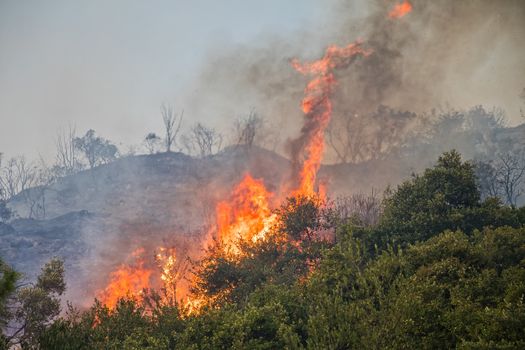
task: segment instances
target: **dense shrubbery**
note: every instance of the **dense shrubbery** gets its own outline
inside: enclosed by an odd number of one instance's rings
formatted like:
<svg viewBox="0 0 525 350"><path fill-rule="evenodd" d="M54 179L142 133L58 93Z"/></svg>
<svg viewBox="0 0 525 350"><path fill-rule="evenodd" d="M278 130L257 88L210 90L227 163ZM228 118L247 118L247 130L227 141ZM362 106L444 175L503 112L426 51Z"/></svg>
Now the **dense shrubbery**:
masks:
<svg viewBox="0 0 525 350"><path fill-rule="evenodd" d="M249 252L244 259L233 261L215 254L204 260L198 270L199 282L194 292L215 300L199 314L182 317L177 306L162 306L153 294L141 306L131 300L122 300L113 311L97 303L86 312L72 311L52 324L39 336L42 349L310 349L417 348L506 349L525 348L525 209L503 206L498 200L491 198L481 201L472 165L461 161L459 154L452 152L442 155L435 166L405 182L385 197L382 217L376 225L365 225L358 217L342 218L310 199L289 200L278 212L281 219L275 235L260 245L243 247ZM334 230L336 235L330 240L318 240L315 232ZM288 238L285 242L281 239L283 232Z"/></svg>

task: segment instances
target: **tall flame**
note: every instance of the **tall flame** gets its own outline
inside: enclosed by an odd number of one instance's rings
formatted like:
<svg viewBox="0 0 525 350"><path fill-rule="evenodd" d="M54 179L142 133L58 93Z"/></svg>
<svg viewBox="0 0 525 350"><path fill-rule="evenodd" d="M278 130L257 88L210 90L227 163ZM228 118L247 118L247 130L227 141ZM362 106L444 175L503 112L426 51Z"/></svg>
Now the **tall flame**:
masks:
<svg viewBox="0 0 525 350"><path fill-rule="evenodd" d="M334 74L335 69L348 66L357 55L367 56L371 51L362 48L359 42L341 48L334 45L328 47L323 57L317 61L301 63L295 58L292 62L293 68L302 74L312 76L304 91L305 96L302 101L302 109L305 115L305 124L302 129L302 136L296 141L300 146L295 150L294 159L302 162L302 167L299 173L299 184L293 194L311 197L316 194L314 187L318 170L320 166L324 149L324 132L330 121L332 110L331 98L336 82Z"/></svg>
<svg viewBox="0 0 525 350"><path fill-rule="evenodd" d="M217 237L223 248L225 253L235 256L240 254L238 243L242 241L254 243L264 238L276 219L276 215L272 214L269 201L273 194L266 189L262 181L255 179L250 175L246 174L243 179L236 187L233 191L229 200L219 202L216 208L217 226Z"/></svg>
<svg viewBox="0 0 525 350"><path fill-rule="evenodd" d="M396 19L404 17L404 16L412 11L412 7L411 3L407 0L405 0L401 3L396 4L388 14L389 18Z"/></svg>

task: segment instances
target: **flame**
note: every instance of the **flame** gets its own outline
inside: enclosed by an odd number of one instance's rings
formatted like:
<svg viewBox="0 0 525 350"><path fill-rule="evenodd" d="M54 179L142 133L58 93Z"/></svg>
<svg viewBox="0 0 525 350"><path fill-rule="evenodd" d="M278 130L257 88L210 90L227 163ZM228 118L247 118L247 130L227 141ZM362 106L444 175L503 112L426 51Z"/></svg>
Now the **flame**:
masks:
<svg viewBox="0 0 525 350"><path fill-rule="evenodd" d="M170 248L160 247L156 256L156 260L161 270L160 278L164 286L165 292L165 303L174 303L177 299L177 283L181 276L178 267L175 248Z"/></svg>
<svg viewBox="0 0 525 350"><path fill-rule="evenodd" d="M229 201L222 201L218 203L216 208L217 226L217 237L226 255L235 256L241 254L238 244L241 241L254 243L265 238L267 233L276 220L276 215L271 212L269 201L273 194L266 189L262 181L255 179L250 175L246 174L241 182L234 188Z"/></svg>
<svg viewBox="0 0 525 350"><path fill-rule="evenodd" d="M202 298L197 298L188 296L185 303L184 304L184 314L188 316L191 315L198 315L202 309L203 306L206 305L206 300Z"/></svg>
<svg viewBox="0 0 525 350"><path fill-rule="evenodd" d="M412 7L411 3L407 0L405 0L401 3L396 4L388 14L389 18L396 19L404 17L404 16L412 11Z"/></svg>
<svg viewBox="0 0 525 350"><path fill-rule="evenodd" d="M144 261L141 256L145 250L139 249L132 253L132 255L136 261L130 265L123 264L110 274L110 281L106 288L98 293L97 294L97 298L105 305L110 308L114 308L116 305L119 299L127 297L136 298L138 301L142 300L142 291L150 287L150 279L153 271L150 270L144 267Z"/></svg>
<svg viewBox="0 0 525 350"><path fill-rule="evenodd" d="M293 68L303 75L313 76L305 88L302 103L302 108L306 121L302 131L304 140L299 156L303 158L302 167L299 173L299 185L293 193L294 196L301 196L312 197L316 194L314 186L324 150L324 131L329 124L332 112L332 105L331 98L336 82L334 74L334 69L348 66L357 55L367 56L371 52L362 48L358 41L341 48L334 45L328 47L323 57L315 62L301 63L295 58L291 63Z"/></svg>

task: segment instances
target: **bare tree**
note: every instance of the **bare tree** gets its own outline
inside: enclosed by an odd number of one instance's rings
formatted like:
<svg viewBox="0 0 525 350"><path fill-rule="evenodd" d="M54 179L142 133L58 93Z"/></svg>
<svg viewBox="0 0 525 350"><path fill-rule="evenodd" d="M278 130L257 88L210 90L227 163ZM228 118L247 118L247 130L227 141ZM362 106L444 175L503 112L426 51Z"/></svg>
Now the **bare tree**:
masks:
<svg viewBox="0 0 525 350"><path fill-rule="evenodd" d="M335 153L337 162L348 163L352 154L358 154L354 148L354 147L359 145L352 136L352 125L350 118L339 119L335 119L330 124L326 130L327 140L328 145L330 146Z"/></svg>
<svg viewBox="0 0 525 350"><path fill-rule="evenodd" d="M163 119L165 130L165 140L166 152L171 152L172 148L175 144L177 135L180 130L183 118L183 111L178 115L175 114L172 106L168 106L164 104L161 107L161 114Z"/></svg>
<svg viewBox="0 0 525 350"><path fill-rule="evenodd" d="M35 168L32 164L27 162L23 156L11 158L0 170L0 185L1 191L7 199L12 197L23 191L31 186L35 177Z"/></svg>
<svg viewBox="0 0 525 350"><path fill-rule="evenodd" d="M377 110L372 113L361 115L354 113L349 113L333 119L326 131L326 136L327 144L333 149L336 161L344 163L355 163L375 159L379 159L383 158L391 152L401 147L409 135L417 119L415 114L407 112L397 111L385 106L379 106Z"/></svg>
<svg viewBox="0 0 525 350"><path fill-rule="evenodd" d="M189 154L196 154L203 157L213 154L221 150L222 142L222 135L212 128L209 128L197 122L190 130L187 134L182 137L183 143Z"/></svg>
<svg viewBox="0 0 525 350"><path fill-rule="evenodd" d="M504 197L507 203L512 206L516 206L517 200L520 196L523 190L522 185L525 175L525 158L523 154L508 154L499 156L499 162L497 170L499 182L500 182Z"/></svg>
<svg viewBox="0 0 525 350"><path fill-rule="evenodd" d="M237 145L246 145L251 147L254 143L258 134L263 126L264 121L253 109L247 117L235 120L234 127L234 133L235 141Z"/></svg>
<svg viewBox="0 0 525 350"><path fill-rule="evenodd" d="M476 176L478 180L478 184L482 198L485 199L489 197L499 197L501 194L501 185L498 176L499 174L492 161L483 161L479 160L474 163L474 168Z"/></svg>
<svg viewBox="0 0 525 350"><path fill-rule="evenodd" d="M362 224L368 226L377 224L382 211L381 199L377 191L372 190L372 192L368 195L361 193L357 193L350 196L338 197L335 201L335 211L339 219L346 221L349 219L357 219Z"/></svg>
<svg viewBox="0 0 525 350"><path fill-rule="evenodd" d="M247 116L235 119L233 123L229 140L230 144L235 146L242 145L250 147L254 145L275 151L279 146L281 142L280 138L281 134L281 128L271 124L264 118L259 115L253 108Z"/></svg>
<svg viewBox="0 0 525 350"><path fill-rule="evenodd" d="M28 217L30 218L45 219L46 215L46 195L50 188L50 185L56 180L55 173L52 168L48 167L43 158L40 158L40 162L39 166L35 166L30 187L25 190L22 193L28 207Z"/></svg>
<svg viewBox="0 0 525 350"><path fill-rule="evenodd" d="M82 168L74 141L76 137L76 131L74 127L70 126L67 130L59 130L55 142L56 148L55 171L59 176L65 176L73 174Z"/></svg>
<svg viewBox="0 0 525 350"><path fill-rule="evenodd" d="M16 157L10 159L4 166L0 168L0 194L3 200L7 200L19 194L27 205L28 211L27 216L30 218L45 218L46 212L46 192L49 188L49 185L54 181L55 177L53 169L49 168L41 158L39 167L32 162L27 162L24 157Z"/></svg>
<svg viewBox="0 0 525 350"><path fill-rule="evenodd" d="M156 152L158 148L158 146L161 140L159 136L152 132L151 132L146 135L146 136L144 140L144 144L150 155Z"/></svg>

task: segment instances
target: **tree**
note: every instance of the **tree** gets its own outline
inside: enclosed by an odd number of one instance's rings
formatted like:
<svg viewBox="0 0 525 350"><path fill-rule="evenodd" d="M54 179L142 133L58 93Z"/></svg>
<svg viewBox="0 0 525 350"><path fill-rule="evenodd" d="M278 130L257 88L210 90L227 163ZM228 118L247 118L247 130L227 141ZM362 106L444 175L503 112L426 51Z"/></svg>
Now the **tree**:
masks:
<svg viewBox="0 0 525 350"><path fill-rule="evenodd" d="M222 135L212 128L208 128L200 123L196 123L190 130L187 134L183 136L182 141L189 154L197 154L201 157L205 157L217 152L220 151L222 144Z"/></svg>
<svg viewBox="0 0 525 350"><path fill-rule="evenodd" d="M3 329L6 325L7 318L7 314L6 303L8 299L15 290L17 280L19 279L20 275L8 265L0 258L0 329Z"/></svg>
<svg viewBox="0 0 525 350"><path fill-rule="evenodd" d="M151 132L146 135L146 136L144 140L144 143L149 153L150 154L154 154L156 151L161 140L159 136L152 132Z"/></svg>
<svg viewBox="0 0 525 350"><path fill-rule="evenodd" d="M7 161L6 165L0 168L0 194L3 194L4 198L7 199L14 197L14 196L32 186L35 180L36 174L36 167L30 162L26 161L25 157L22 156L18 157L14 157Z"/></svg>
<svg viewBox="0 0 525 350"><path fill-rule="evenodd" d="M55 142L56 150L54 170L57 176L68 176L82 169L82 165L79 159L78 150L75 143L76 138L76 131L74 127L70 126L67 130L59 130Z"/></svg>
<svg viewBox="0 0 525 350"><path fill-rule="evenodd" d="M91 169L96 166L110 162L116 159L118 151L117 147L104 138L96 136L94 130L90 129L86 133L82 138L76 137L74 140L75 147L83 153Z"/></svg>
<svg viewBox="0 0 525 350"><path fill-rule="evenodd" d="M171 152L172 146L174 146L176 142L176 137L180 130L183 118L184 111L177 116L174 112L173 107L163 104L161 107L161 113L165 129L165 138L164 140L166 148L166 152Z"/></svg>
<svg viewBox="0 0 525 350"><path fill-rule="evenodd" d="M247 117L243 118L237 119L234 124L234 135L235 139L237 145L246 145L250 147L253 145L256 138L261 131L264 121L253 109Z"/></svg>
<svg viewBox="0 0 525 350"><path fill-rule="evenodd" d="M335 211L338 218L345 222L349 220L356 220L359 224L367 226L372 226L378 223L381 213L382 213L381 200L377 191L372 190L372 192L368 195L361 193L357 193L350 196L345 196L336 198L335 203Z"/></svg>
<svg viewBox="0 0 525 350"><path fill-rule="evenodd" d="M413 242L425 239L448 228L454 228L465 219L460 214L463 210L480 206L480 196L475 177L473 165L468 162L462 162L460 154L453 150L440 156L436 165L430 169L426 169L423 175L414 175L412 179L401 184L393 194L385 199L383 216L380 223L385 229L385 233L402 242Z"/></svg>
<svg viewBox="0 0 525 350"><path fill-rule="evenodd" d="M0 196L4 201L19 194L25 201L28 207L28 212L27 216L30 218L36 217L45 218L45 195L50 185L55 179L55 171L47 167L42 159L39 167L32 162L27 162L24 157L16 157L10 159L3 168L0 168ZM3 212L7 215L5 204Z"/></svg>
<svg viewBox="0 0 525 350"><path fill-rule="evenodd" d="M476 175L477 176L482 197L500 197L507 204L516 207L518 199L521 195L523 190L523 184L525 177L525 156L515 153L500 154L495 161L478 161L475 163Z"/></svg>
<svg viewBox="0 0 525 350"><path fill-rule="evenodd" d="M47 263L43 267L35 283L19 287L15 291L11 293L11 299L8 300L10 311L4 329L9 331L3 334L8 346L20 346L23 348L38 348L38 339L50 325L53 320L60 314L60 296L65 292L64 271L63 262L57 258L53 258Z"/></svg>
<svg viewBox="0 0 525 350"><path fill-rule="evenodd" d="M502 191L506 201L510 205L515 207L517 205L517 201L521 194L523 189L523 181L525 178L525 155L521 154L510 154L500 155L498 164L497 173L498 180L501 186Z"/></svg>
<svg viewBox="0 0 525 350"><path fill-rule="evenodd" d="M54 169L48 167L43 159L40 159L40 166L34 168L34 176L31 183L31 187L22 192L24 198L29 208L28 218L32 218L45 219L46 215L46 195L50 188L50 186L56 179L56 174Z"/></svg>
<svg viewBox="0 0 525 350"><path fill-rule="evenodd" d="M403 145L412 130L417 119L415 113L396 111L385 106L379 106L375 112L363 115L352 113L333 119L326 131L326 136L327 143L335 153L335 157L338 162L347 163L355 163L373 159L381 159Z"/></svg>
<svg viewBox="0 0 525 350"><path fill-rule="evenodd" d="M519 262L525 257L524 251L515 248L524 245L524 230L502 227L497 229L487 229L471 239L461 231L448 231L410 248L403 254L387 257L397 271L391 278L384 278L378 269L373 270L389 284L382 284L386 295L382 301L383 305L371 322L377 322L371 333L371 344L367 348L503 348L522 348L525 344L525 340L522 329L525 324L523 297L525 271ZM388 285L396 287L391 289Z"/></svg>
<svg viewBox="0 0 525 350"><path fill-rule="evenodd" d="M501 189L500 182L498 178L498 172L494 165L492 161L483 161L479 160L474 163L475 172L478 182L481 198L485 199L489 197L499 197L501 193Z"/></svg>
<svg viewBox="0 0 525 350"><path fill-rule="evenodd" d="M256 145L268 149L274 150L280 145L280 128L270 124L267 120L259 115L255 110L251 110L248 116L238 118L234 120L231 139L230 142L234 145L244 145L249 147Z"/></svg>
<svg viewBox="0 0 525 350"><path fill-rule="evenodd" d="M482 202L473 165L469 162L463 162L460 155L455 151L443 153L434 167L427 169L420 175L413 175L412 179L404 182L393 192L389 191L383 201L384 212L377 227L372 230L372 245L377 244L384 248L392 244L402 247L416 242L425 240L445 230L455 230L460 229L467 234L472 234L476 229L480 230L489 225L520 227L521 223L518 212L502 205L501 201L497 198L487 198Z"/></svg>

